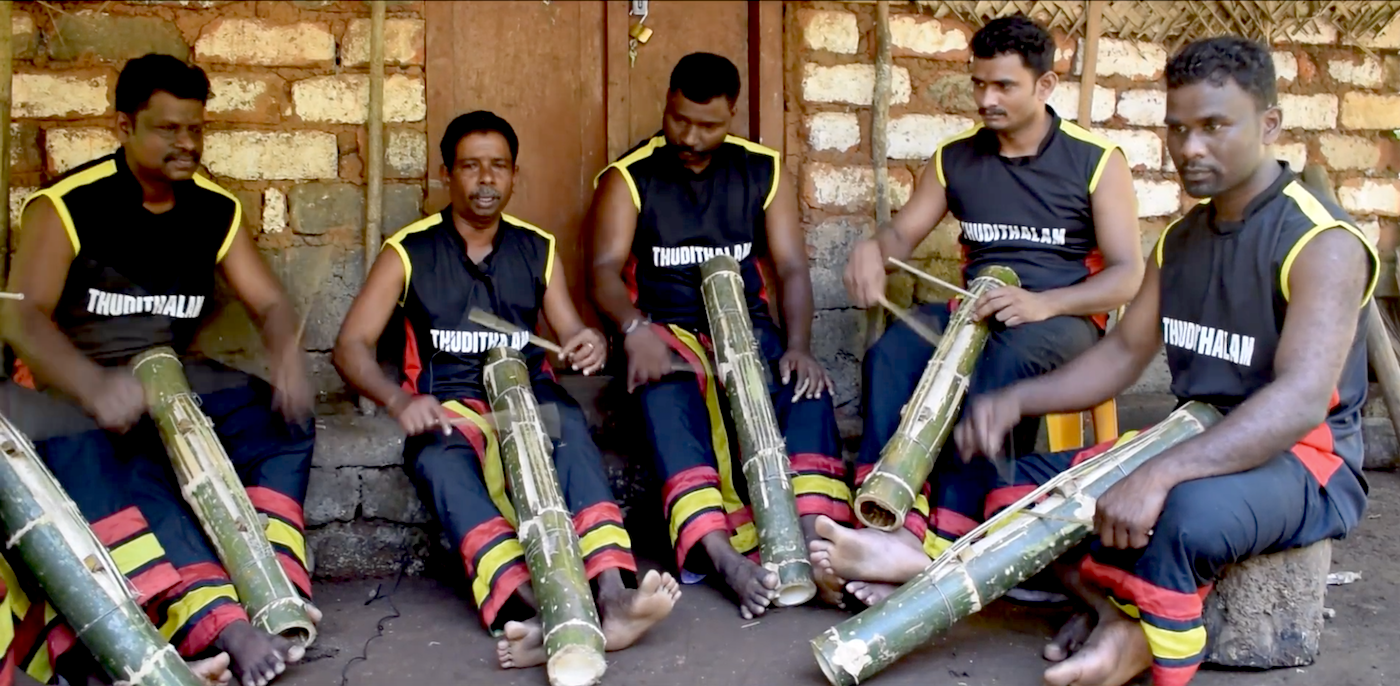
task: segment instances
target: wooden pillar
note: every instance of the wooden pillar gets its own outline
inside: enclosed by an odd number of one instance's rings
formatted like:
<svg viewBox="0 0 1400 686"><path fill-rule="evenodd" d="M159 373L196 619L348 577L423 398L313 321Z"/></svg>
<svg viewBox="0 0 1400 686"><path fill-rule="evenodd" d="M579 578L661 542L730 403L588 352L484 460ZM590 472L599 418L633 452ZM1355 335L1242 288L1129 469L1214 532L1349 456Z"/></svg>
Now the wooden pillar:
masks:
<svg viewBox="0 0 1400 686"><path fill-rule="evenodd" d="M892 71L891 40L889 24L889 0L879 0L876 4L876 55L872 123L872 162L874 175L876 218L875 232L891 221L888 169L888 130ZM866 313L865 349L869 349L883 333L885 327L884 310L878 307L870 307Z"/></svg>

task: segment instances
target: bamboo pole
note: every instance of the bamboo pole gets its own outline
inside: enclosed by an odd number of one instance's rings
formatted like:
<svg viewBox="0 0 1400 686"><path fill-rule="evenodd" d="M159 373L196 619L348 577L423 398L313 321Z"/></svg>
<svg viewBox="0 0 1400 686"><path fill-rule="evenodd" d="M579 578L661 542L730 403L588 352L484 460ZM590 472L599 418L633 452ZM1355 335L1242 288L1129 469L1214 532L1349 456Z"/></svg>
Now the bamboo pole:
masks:
<svg viewBox="0 0 1400 686"><path fill-rule="evenodd" d="M0 274L0 284L7 283L9 274L9 257L11 228L8 201L10 190L10 137L12 94L12 72L13 68L11 19L12 1L0 1L0 47L0 160L5 161L0 166L0 198L6 201L6 210L0 213Z"/></svg>
<svg viewBox="0 0 1400 686"><path fill-rule="evenodd" d="M206 415L200 409L185 377L181 362L172 349L158 346L139 355L131 361L132 371L144 388L151 417L155 420L185 498L197 516L254 624L268 633L284 636L303 649L311 645L318 634L306 608L306 603L288 577L265 534L263 523Z"/></svg>
<svg viewBox="0 0 1400 686"><path fill-rule="evenodd" d="M771 373L757 343L746 304L744 284L735 258L720 254L701 265L702 291L711 335L715 344L717 380L725 390L742 453L741 462L759 541L761 564L778 575L778 606L799 606L815 596L816 589L797 511L789 458L773 407L768 382Z"/></svg>
<svg viewBox="0 0 1400 686"><path fill-rule="evenodd" d="M16 549L52 605L111 678L148 686L202 686L203 680L194 675L175 649L161 636L134 599L130 585L78 509L34 451L33 445L5 418L0 415L0 518L8 535L6 549Z"/></svg>
<svg viewBox="0 0 1400 686"><path fill-rule="evenodd" d="M369 69L369 97L367 123L366 170L366 212L364 233L363 278L367 280L382 243L383 227L384 146L384 44L385 0L370 0L371 15ZM359 406L362 414L373 414L377 408L371 399L361 396L359 400Z"/></svg>
<svg viewBox="0 0 1400 686"><path fill-rule="evenodd" d="M1205 431L1221 418L1219 412L1209 405L1189 401L1159 424L1055 477L965 536L917 576L881 602L834 627L810 642L819 665L832 686L848 686L866 681L962 619L981 610L1009 590L1035 575L1090 534L1096 499L1140 465L1169 448Z"/></svg>
<svg viewBox="0 0 1400 686"><path fill-rule="evenodd" d="M511 348L501 347L488 350L485 368L485 386L493 415L506 421L497 425L502 460L518 521L517 534L522 544L543 627L547 658L546 671L551 686L588 686L599 682L606 669L604 637L582 558L573 521L562 494L552 457L553 447L543 428L524 356Z"/></svg>
<svg viewBox="0 0 1400 686"><path fill-rule="evenodd" d="M1078 124L1087 129L1092 125L1092 110L1093 96L1096 80L1098 46L1101 30L1102 1L1098 0L1091 0L1085 3L1087 14L1084 43L1084 51L1080 84L1079 110L1077 120Z"/></svg>
<svg viewBox="0 0 1400 686"><path fill-rule="evenodd" d="M876 215L875 233L891 222L891 206L889 198L888 153L888 132L892 74L891 38L889 23L889 8L887 0L880 0L876 4L876 54L872 122L872 161L874 177ZM866 312L865 349L870 349L883 333L885 328L884 311L878 307L870 307Z"/></svg>
<svg viewBox="0 0 1400 686"><path fill-rule="evenodd" d="M1003 286L1020 286L1019 277L1008 267L994 265L984 268L969 287L975 297L964 301L953 314L910 399L901 412L901 421L895 434L882 450L880 459L858 491L855 500L856 515L863 525L885 531L894 531L900 527L932 470L934 462L957 417L973 371L988 337L988 322L972 322L971 316L981 295Z"/></svg>

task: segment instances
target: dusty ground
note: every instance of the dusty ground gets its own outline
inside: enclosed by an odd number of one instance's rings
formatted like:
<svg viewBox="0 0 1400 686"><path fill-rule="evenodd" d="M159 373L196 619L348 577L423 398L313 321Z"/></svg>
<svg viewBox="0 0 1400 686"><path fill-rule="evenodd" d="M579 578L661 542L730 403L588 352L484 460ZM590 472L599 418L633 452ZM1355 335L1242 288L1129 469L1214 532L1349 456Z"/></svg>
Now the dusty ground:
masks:
<svg viewBox="0 0 1400 686"><path fill-rule="evenodd" d="M323 632L309 663L299 666L278 683L287 686L442 684L509 686L544 686L542 669L506 673L495 666L494 641L484 634L466 601L435 579L406 577L390 597L402 616L383 622L383 636L369 644L367 660L347 664L360 653L382 619L393 611L384 599L365 605L378 587L387 592L395 579L324 585L318 589L320 605L327 611ZM704 586L690 586L675 613L637 647L611 656L605 684L634 686L687 685L738 686L768 684L826 686L807 641L847 615L836 610L801 608L779 611L750 627L718 592ZM1192 686L1382 686L1400 682L1400 520L1400 474L1370 473L1372 503L1367 519L1355 536L1335 547L1333 570L1361 571L1364 577L1354 585L1330 587L1327 601L1337 614L1327 622L1322 656L1312 667L1262 672L1203 671ZM878 686L945 686L1036 685L1045 666L1038 652L1062 617L1053 612L1025 609L1001 601L956 627L951 633L871 681Z"/></svg>

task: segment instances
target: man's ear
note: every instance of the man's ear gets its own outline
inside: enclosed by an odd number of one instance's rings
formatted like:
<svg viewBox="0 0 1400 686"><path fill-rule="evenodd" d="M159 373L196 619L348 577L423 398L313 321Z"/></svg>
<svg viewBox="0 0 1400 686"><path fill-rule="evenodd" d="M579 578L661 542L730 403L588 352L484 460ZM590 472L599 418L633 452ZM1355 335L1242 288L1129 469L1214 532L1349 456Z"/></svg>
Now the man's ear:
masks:
<svg viewBox="0 0 1400 686"><path fill-rule="evenodd" d="M1281 109L1277 106L1270 106L1261 116L1261 129L1264 145L1274 145L1283 129L1283 115Z"/></svg>
<svg viewBox="0 0 1400 686"><path fill-rule="evenodd" d="M115 116L116 132L120 143L125 144L131 137L134 132L134 116L119 112Z"/></svg>
<svg viewBox="0 0 1400 686"><path fill-rule="evenodd" d="M1037 78L1035 84L1036 98L1043 102L1047 101L1058 84L1059 76L1053 71L1049 71Z"/></svg>

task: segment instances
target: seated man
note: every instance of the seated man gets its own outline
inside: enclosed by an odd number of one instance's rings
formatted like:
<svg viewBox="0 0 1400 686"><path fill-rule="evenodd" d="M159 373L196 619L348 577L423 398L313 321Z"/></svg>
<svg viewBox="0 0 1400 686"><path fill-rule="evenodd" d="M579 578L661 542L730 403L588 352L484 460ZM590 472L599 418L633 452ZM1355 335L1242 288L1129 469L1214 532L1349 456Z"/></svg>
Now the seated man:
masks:
<svg viewBox="0 0 1400 686"><path fill-rule="evenodd" d="M22 364L15 377L30 386L67 400L78 419L73 430L36 443L38 451L133 582L155 626L187 658L218 649L230 654L234 674L243 685L268 683L300 656L302 648L254 628L214 550L181 495L165 448L147 411L143 390L127 366L133 356L156 346L169 346L184 355L200 323L219 271L261 328L271 370L271 384L207 360L183 359L189 381L245 485L254 507L267 518L266 533L290 579L310 598L302 514L313 445L312 398L291 304L241 225L242 211L236 197L199 172L208 79L202 70L170 56L151 54L128 62L115 85L119 151L81 166L29 197L23 209L21 239L8 289L26 297L4 307L4 332Z"/></svg>
<svg viewBox="0 0 1400 686"><path fill-rule="evenodd" d="M553 235L502 212L510 199L516 173L517 137L510 124L490 112L478 111L456 117L442 137L443 174L450 190L451 207L405 227L388 240L345 320L335 348L334 363L349 385L386 408L407 434L404 467L460 552L482 622L492 632L505 629L498 656L503 667L529 667L546 661L538 619L524 620L536 607L522 546L515 537L514 516L491 425L481 416L489 411L482 376L487 350L506 345L521 349L527 341L482 328L467 318L475 307L533 332L542 313L564 340L564 362L587 375L598 371L607 357L601 333L585 326L570 300L566 276L556 261ZM574 518L587 575L593 582L608 651L626 648L669 613L680 592L671 576L650 571L635 590L623 579L637 572L628 536L580 407L555 380L543 349L531 348L526 357L535 372L531 387L540 404L557 406L561 424L553 454L563 496ZM403 386L390 379L376 362L376 345L397 309L406 331Z"/></svg>
<svg viewBox="0 0 1400 686"><path fill-rule="evenodd" d="M1100 337L1105 314L1126 303L1141 281L1142 261L1131 176L1123 154L1111 142L1059 117L1046 103L1058 82L1052 69L1055 45L1048 31L1021 15L991 21L972 37L972 84L983 123L940 144L918 180L913 196L888 225L853 247L845 277L853 304L874 307L885 290L887 258L906 260L950 211L959 222L964 253L963 274L968 283L987 265L1004 265L1016 271L1022 285L998 288L979 300L974 320L987 319L991 332L969 382L967 400L1054 369L1083 352ZM907 548L926 563L983 519L995 473L985 461L964 468L950 441L939 454L930 483L933 512L920 495L901 532L890 534L868 528L855 531L864 545L886 551L865 557L867 563L882 567L885 555L902 555ZM864 431L855 483L861 484L898 428L902 412L935 349L904 323L893 325L865 355L863 386ZM813 561L849 579L868 580L879 574L850 559L831 559L832 545L818 541L813 547ZM1028 415L1012 432L1012 456L1034 450L1041 417ZM959 302L922 305L916 314L943 328ZM889 592L888 587L857 583L849 587L863 601L874 602ZM820 530L827 540L850 533L823 522Z"/></svg>
<svg viewBox="0 0 1400 686"><path fill-rule="evenodd" d="M1283 127L1270 48L1238 37L1217 37L1188 44L1166 64L1168 148L1187 193L1205 200L1163 231L1148 262L1144 284L1119 325L1101 342L1062 369L977 399L955 432L963 456L997 454L1004 434L1024 416L1086 409L1130 387L1164 344L1176 397L1214 404L1226 417L1211 429L1154 457L1109 489L1096 503L1095 532L1088 553L1065 556L1066 584L1094 608L1097 623L1082 650L1065 660L1093 623L1074 624L1046 648L1046 657L1061 662L1045 672L1045 684L1120 686L1150 668L1156 686L1182 686L1192 679L1206 649L1202 603L1224 566L1257 556L1343 536L1355 528L1367 505L1360 418L1367 388L1367 354L1362 322L1379 274L1378 254L1341 208L1308 188L1268 151ZM1017 468L1041 483L1071 465L1072 452L1024 457ZM889 581L900 581L916 569L891 570Z"/></svg>
<svg viewBox="0 0 1400 686"><path fill-rule="evenodd" d="M740 90L739 71L726 57L696 52L681 59L672 72L661 132L631 150L601 173L592 208L595 253L593 295L600 310L616 324L625 340L628 392L638 392L649 444L664 482L663 502L683 580L698 579L706 570L717 570L737 596L745 619L762 614L776 595L777 575L756 563L758 545L747 490L721 408L724 404L709 368L709 326L700 283L700 265L715 254L729 254L740 263L754 336L773 371L770 392L791 461L798 511L806 540L814 539L818 513L848 522L851 514L828 375L809 353L813 305L807 253L793 181L780 172L778 152L729 134ZM782 300L783 328L774 319L768 304L770 288L759 261L772 257ZM818 580L827 601L840 602L840 586ZM694 370L673 374L673 360L686 360Z"/></svg>

